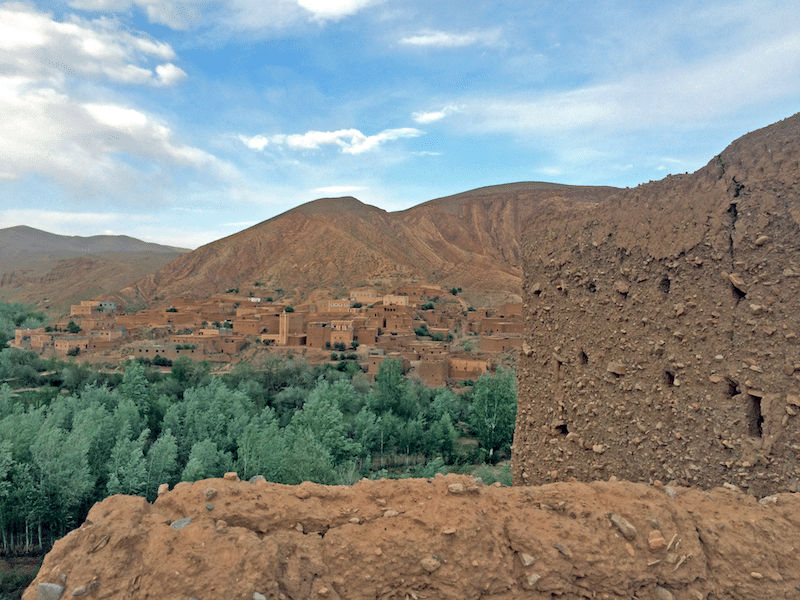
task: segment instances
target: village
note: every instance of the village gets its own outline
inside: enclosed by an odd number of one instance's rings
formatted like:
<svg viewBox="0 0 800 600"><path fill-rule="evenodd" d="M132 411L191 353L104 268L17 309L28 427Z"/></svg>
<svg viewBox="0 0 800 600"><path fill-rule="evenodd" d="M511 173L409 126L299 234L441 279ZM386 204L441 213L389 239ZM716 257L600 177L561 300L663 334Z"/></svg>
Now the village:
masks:
<svg viewBox="0 0 800 600"><path fill-rule="evenodd" d="M258 281L248 289L233 288L205 299L173 298L169 304L125 314L114 301L86 300L71 307L70 314L41 329L16 329L13 347L63 358L71 357L95 363L118 363L130 359L139 359L164 368L180 357L217 364L219 368L266 353L301 354L309 363L355 361L371 379L387 356L402 360L404 371L431 387L467 385L483 374L514 361L522 340L521 303L508 303L490 308L474 308L459 297L460 289L423 284L409 284L385 293L369 286L350 290L346 297L292 304L281 290L268 291Z"/></svg>

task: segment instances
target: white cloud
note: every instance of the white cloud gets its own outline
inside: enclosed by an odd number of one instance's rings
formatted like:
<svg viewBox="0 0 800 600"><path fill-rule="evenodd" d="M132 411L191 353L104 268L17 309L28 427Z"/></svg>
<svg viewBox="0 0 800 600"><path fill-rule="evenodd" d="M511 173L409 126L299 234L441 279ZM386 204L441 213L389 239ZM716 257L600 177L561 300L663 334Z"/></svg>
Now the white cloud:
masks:
<svg viewBox="0 0 800 600"><path fill-rule="evenodd" d="M63 21L55 21L51 15L20 4L0 5L0 55L0 69L6 73L23 72L27 75L51 79L59 79L75 76L139 85L172 85L185 77L185 73L173 63L157 64L154 71L147 63L174 60L175 51L167 44L124 31L117 22L106 19L89 21L72 16Z"/></svg>
<svg viewBox="0 0 800 600"><path fill-rule="evenodd" d="M464 33L455 33L436 30L428 30L417 34L401 38L400 43L406 45L422 47L453 48L464 47L474 45L481 45L490 46L497 45L500 40L500 30L495 30L481 31L477 30Z"/></svg>
<svg viewBox="0 0 800 600"><path fill-rule="evenodd" d="M422 135L423 131L413 128L388 129L373 135L366 135L357 129L345 129L333 131L317 131L313 130L302 134L278 134L267 137L262 135L258 135L250 137L239 135L239 139L249 148L260 151L270 145L284 147L295 150L317 150L324 146L337 146L346 154L360 154L374 149L386 142L404 138L416 137Z"/></svg>
<svg viewBox="0 0 800 600"><path fill-rule="evenodd" d="M336 185L332 186L327 186L315 188L312 192L329 196L336 196L351 195L358 192L366 190L367 188L363 186L345 185Z"/></svg>
<svg viewBox="0 0 800 600"><path fill-rule="evenodd" d="M503 132L524 135L532 133L555 134L577 130L610 130L621 132L710 122L745 108L776 99L791 97L800 86L800 33L791 34L743 48L738 52L715 56L697 63L657 72L639 72L616 81L532 97L480 97L461 103L463 116L459 123L475 131Z"/></svg>
<svg viewBox="0 0 800 600"><path fill-rule="evenodd" d="M459 108L454 105L449 105L437 111L423 112L415 112L411 114L414 121L420 124L427 124L441 120L454 112L458 112Z"/></svg>
<svg viewBox="0 0 800 600"><path fill-rule="evenodd" d="M57 21L52 16L22 4L0 4L0 145L0 180L9 181L36 172L75 191L131 188L142 181L141 173L165 173L165 163L219 172L227 167L202 150L176 142L171 128L160 119L119 102L85 102L74 90L87 80L92 81L92 97L103 96L102 86L109 82L157 86L171 85L184 78L186 74L171 62L156 65L155 72L146 64L153 59L159 62L176 58L168 44L122 30L117 22L106 19L90 21L74 18Z"/></svg>
<svg viewBox="0 0 800 600"><path fill-rule="evenodd" d="M340 20L384 0L170 0L73 0L68 4L73 8L86 11L115 12L127 11L137 8L145 13L150 22L166 26L176 30L183 30L206 27L218 30L257 32L263 33L277 31L310 21L323 22Z"/></svg>
<svg viewBox="0 0 800 600"><path fill-rule="evenodd" d="M376 4L376 0L297 0L297 3L312 14L316 20L337 20L355 13L371 5Z"/></svg>

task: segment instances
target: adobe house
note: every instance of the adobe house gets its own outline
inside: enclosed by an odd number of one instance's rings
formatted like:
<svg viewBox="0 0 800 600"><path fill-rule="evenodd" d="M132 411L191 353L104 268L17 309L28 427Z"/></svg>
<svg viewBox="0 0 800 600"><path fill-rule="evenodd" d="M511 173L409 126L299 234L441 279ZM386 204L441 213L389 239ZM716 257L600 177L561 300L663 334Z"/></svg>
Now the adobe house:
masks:
<svg viewBox="0 0 800 600"><path fill-rule="evenodd" d="M477 380L480 376L490 372L489 363L488 359L463 356L450 356L448 359L448 378L452 380Z"/></svg>
<svg viewBox="0 0 800 600"><path fill-rule="evenodd" d="M67 336L54 339L54 349L56 356L65 357L71 352L75 352L76 348L78 352L84 352L88 350L89 344L89 338L82 336Z"/></svg>
<svg viewBox="0 0 800 600"><path fill-rule="evenodd" d="M521 349L522 345L522 337L518 336L510 336L499 335L495 336L480 336L479 341L481 353L499 353L513 350L517 351Z"/></svg>
<svg viewBox="0 0 800 600"><path fill-rule="evenodd" d="M429 387L444 387L447 383L449 372L449 366L446 357L422 357L419 363L417 373L419 378L422 383Z"/></svg>

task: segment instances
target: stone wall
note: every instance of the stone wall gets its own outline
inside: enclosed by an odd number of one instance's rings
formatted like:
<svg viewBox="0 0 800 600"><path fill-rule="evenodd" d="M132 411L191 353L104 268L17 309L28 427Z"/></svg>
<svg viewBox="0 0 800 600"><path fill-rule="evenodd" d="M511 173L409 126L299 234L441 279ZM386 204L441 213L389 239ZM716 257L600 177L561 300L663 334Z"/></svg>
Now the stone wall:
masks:
<svg viewBox="0 0 800 600"><path fill-rule="evenodd" d="M580 480L605 479L612 475L633 481L672 480L708 488L730 482L759 495L800 488L800 344L800 142L800 117L796 116L739 139L700 171L625 190L591 210L547 209L529 228L525 252L525 338L519 370L519 406L513 456L515 482L533 484L574 477Z"/></svg>

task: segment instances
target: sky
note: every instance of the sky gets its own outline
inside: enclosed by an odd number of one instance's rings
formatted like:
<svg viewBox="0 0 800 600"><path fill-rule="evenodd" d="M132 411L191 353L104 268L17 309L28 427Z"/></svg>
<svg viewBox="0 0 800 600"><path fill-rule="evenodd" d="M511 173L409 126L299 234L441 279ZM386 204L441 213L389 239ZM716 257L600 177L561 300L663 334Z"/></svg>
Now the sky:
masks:
<svg viewBox="0 0 800 600"><path fill-rule="evenodd" d="M737 137L800 111L800 13L794 0L671 1L627 0L69 0L0 2L0 228L23 224L66 235L120 234L193 249L317 198L350 195L390 211L482 186L521 181L549 181L567 184L633 186L671 174L696 171Z"/></svg>

